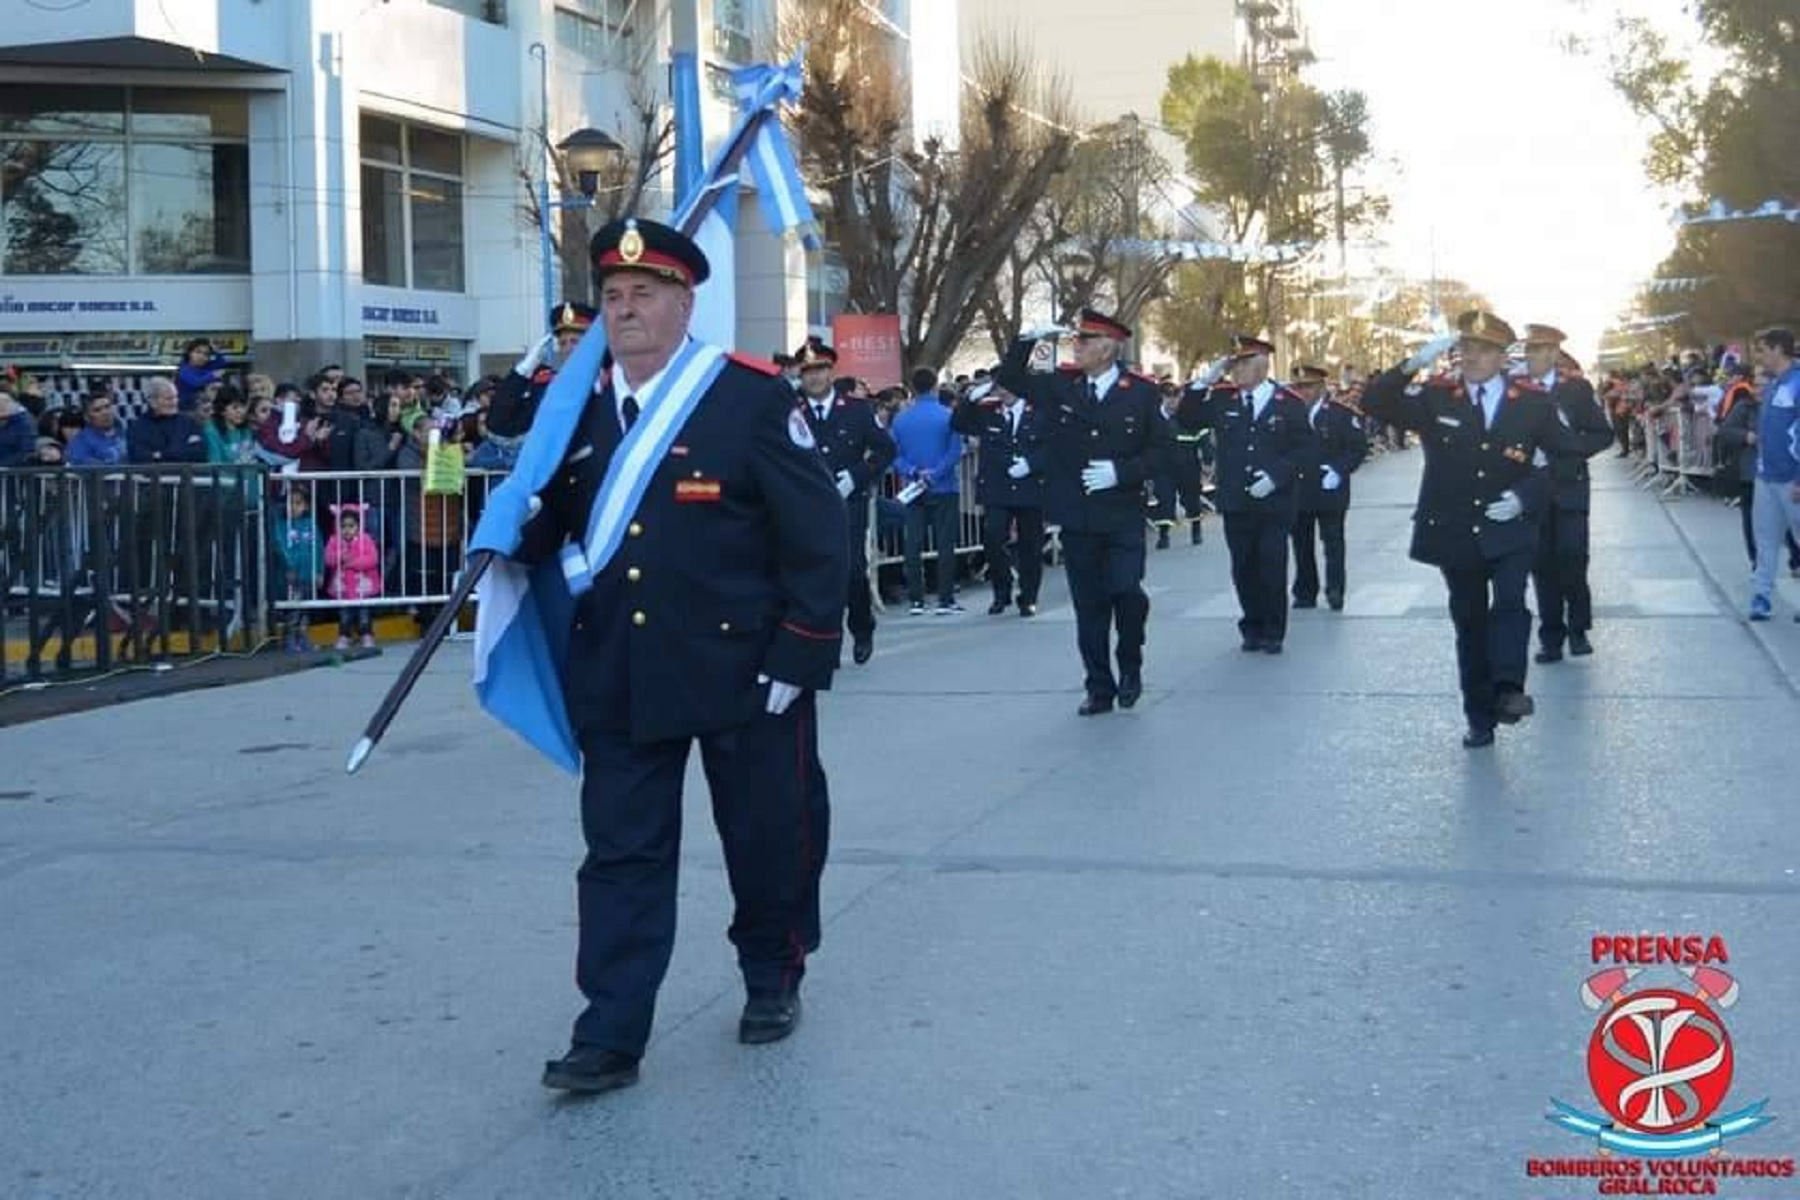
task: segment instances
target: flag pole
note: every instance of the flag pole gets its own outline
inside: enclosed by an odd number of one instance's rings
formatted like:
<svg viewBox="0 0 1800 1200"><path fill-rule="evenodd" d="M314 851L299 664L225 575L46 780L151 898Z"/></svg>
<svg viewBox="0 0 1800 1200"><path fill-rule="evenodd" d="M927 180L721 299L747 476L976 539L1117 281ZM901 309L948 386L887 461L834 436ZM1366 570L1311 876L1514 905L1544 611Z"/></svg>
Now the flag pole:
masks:
<svg viewBox="0 0 1800 1200"><path fill-rule="evenodd" d="M348 756L346 773L355 774L372 754L448 633L456 617L473 596L477 586L495 559L495 552L483 549L470 555L465 568L449 598L432 621ZM773 107L761 107L742 122L707 178L708 182L689 201L687 211L680 217L679 228L684 235L692 238L711 211L730 175L736 171L765 122L778 119ZM534 498L533 511L539 506Z"/></svg>

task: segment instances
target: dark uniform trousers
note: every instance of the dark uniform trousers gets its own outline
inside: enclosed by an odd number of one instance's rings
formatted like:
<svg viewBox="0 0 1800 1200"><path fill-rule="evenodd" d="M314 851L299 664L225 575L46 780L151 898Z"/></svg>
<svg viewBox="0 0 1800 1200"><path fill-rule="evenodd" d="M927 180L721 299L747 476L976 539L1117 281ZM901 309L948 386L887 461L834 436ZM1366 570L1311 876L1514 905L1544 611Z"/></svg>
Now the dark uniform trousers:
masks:
<svg viewBox="0 0 1800 1200"><path fill-rule="evenodd" d="M1077 619L1078 647L1084 665L1085 687L1089 696L1110 698L1118 693L1111 661L1112 629L1117 628L1117 662L1121 675L1141 673L1150 600L1140 585L1145 571L1145 541L1141 524L1134 529L1088 532L1063 531L1060 537L1070 592Z"/></svg>
<svg viewBox="0 0 1800 1200"><path fill-rule="evenodd" d="M728 931L748 990L788 990L802 979L806 955L820 943L820 885L828 846L830 801L818 749L815 698L809 691L780 716L763 714L743 726L717 733L645 744L634 743L628 731L583 730L580 740L584 763L581 816L587 852L577 876L580 930L575 979L588 1004L575 1023L573 1040L641 1057L649 1036L657 992L669 965L675 935L683 779L692 741L698 741L736 909Z"/></svg>
<svg viewBox="0 0 1800 1200"><path fill-rule="evenodd" d="M838 659L848 564L845 529L832 502L842 502L783 383L732 362L701 401L650 479L622 545L574 606L563 672L564 699L583 754L581 817L586 852L577 875L579 922L576 981L587 1002L575 1025L573 1042L641 1056L651 1027L656 993L670 960L675 927L684 770L693 743L698 743L736 908L729 932L748 991L791 989L820 940L819 888L828 846L829 797L818 745L814 691L828 686ZM596 394L560 478L542 493L543 508L526 529L518 560L542 564L586 528L604 473L622 438L611 386ZM768 715L762 674L804 689L785 714Z"/></svg>
<svg viewBox="0 0 1800 1200"><path fill-rule="evenodd" d="M1227 511L1224 515L1225 532L1232 563L1232 580L1243 615L1237 624L1244 639L1277 642L1284 640L1288 621L1287 595L1288 547L1293 528L1293 514L1278 510Z"/></svg>
<svg viewBox="0 0 1800 1200"><path fill-rule="evenodd" d="M1011 604L1016 573L1019 603L1037 603L1043 570L1044 519L1041 508L989 505L984 508L982 520L984 546L995 603Z"/></svg>
<svg viewBox="0 0 1800 1200"><path fill-rule="evenodd" d="M1186 435L1174 432L1175 444L1168 469L1157 476L1153 484L1154 507L1151 516L1158 524L1171 524L1176 521L1177 501L1181 512L1191 522L1198 522L1202 511L1201 501L1203 476L1197 435Z"/></svg>
<svg viewBox="0 0 1800 1200"><path fill-rule="evenodd" d="M1345 511L1301 511L1296 516L1292 539L1295 556L1295 578L1292 595L1299 601L1315 601L1320 591L1320 580L1316 549L1322 542L1325 564L1325 589L1328 594L1342 595L1347 589L1345 558Z"/></svg>
<svg viewBox="0 0 1800 1200"><path fill-rule="evenodd" d="M854 640L870 638L876 628L868 566L868 537L871 497L867 491L857 491L846 501L850 561L847 626Z"/></svg>
<svg viewBox="0 0 1800 1200"><path fill-rule="evenodd" d="M1553 455L1564 448L1565 440L1548 393L1526 381L1506 380L1492 427L1466 385L1454 376L1409 386L1410 374L1398 367L1375 378L1365 396L1365 407L1377 418L1421 433L1426 466L1414 517L1411 557L1439 568L1447 585L1465 716L1473 729L1491 729L1496 723L1496 698L1501 691L1522 692L1526 684L1532 615L1525 605L1525 590L1552 492L1549 470L1535 466L1539 454ZM1487 518L1485 509L1510 491L1524 509L1518 518L1503 522Z"/></svg>

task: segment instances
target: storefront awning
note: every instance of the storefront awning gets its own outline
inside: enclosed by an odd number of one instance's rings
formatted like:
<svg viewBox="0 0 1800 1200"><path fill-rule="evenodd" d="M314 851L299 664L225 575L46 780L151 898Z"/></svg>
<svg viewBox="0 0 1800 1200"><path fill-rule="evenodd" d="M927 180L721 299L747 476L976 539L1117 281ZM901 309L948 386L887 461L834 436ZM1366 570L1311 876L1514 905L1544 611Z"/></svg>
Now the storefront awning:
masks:
<svg viewBox="0 0 1800 1200"><path fill-rule="evenodd" d="M238 72L285 72L285 68L203 51L187 46L145 38L123 37L22 45L0 46L0 66L43 66L100 68L116 70L160 70Z"/></svg>

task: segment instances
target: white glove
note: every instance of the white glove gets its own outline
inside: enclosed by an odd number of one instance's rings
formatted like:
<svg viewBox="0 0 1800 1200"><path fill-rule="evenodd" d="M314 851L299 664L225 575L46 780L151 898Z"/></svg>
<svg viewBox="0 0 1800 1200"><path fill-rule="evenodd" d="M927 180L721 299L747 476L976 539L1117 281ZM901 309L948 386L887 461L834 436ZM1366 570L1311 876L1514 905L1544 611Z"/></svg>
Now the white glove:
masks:
<svg viewBox="0 0 1800 1200"><path fill-rule="evenodd" d="M1207 366L1193 382L1193 386L1200 388L1210 388L1223 378L1229 367L1231 361L1229 357L1222 357Z"/></svg>
<svg viewBox="0 0 1800 1200"><path fill-rule="evenodd" d="M1524 510L1522 502L1513 491L1509 490L1497 501L1486 507L1485 514L1488 520L1496 522L1508 522L1516 519L1522 515Z"/></svg>
<svg viewBox="0 0 1800 1200"><path fill-rule="evenodd" d="M1321 486L1323 491L1336 491L1342 486L1342 478L1331 466L1325 466Z"/></svg>
<svg viewBox="0 0 1800 1200"><path fill-rule="evenodd" d="M1070 331L1063 327L1053 324L1038 327L1019 334L1022 339L1035 342L1054 337L1067 335Z"/></svg>
<svg viewBox="0 0 1800 1200"><path fill-rule="evenodd" d="M283 413L278 432L279 441L286 443L296 441L300 433L299 414L299 407L297 401L289 400L283 402Z"/></svg>
<svg viewBox="0 0 1800 1200"><path fill-rule="evenodd" d="M1277 485L1267 473L1262 471L1257 471L1248 489L1250 495L1253 499L1262 500L1277 491Z"/></svg>
<svg viewBox="0 0 1800 1200"><path fill-rule="evenodd" d="M532 347L513 369L515 373L523 377L529 378L541 364L554 346L556 341L556 335L552 333L544 337Z"/></svg>
<svg viewBox="0 0 1800 1200"><path fill-rule="evenodd" d="M1015 456L1007 472L1008 476L1014 480L1024 478L1030 474L1030 467L1027 459Z"/></svg>
<svg viewBox="0 0 1800 1200"><path fill-rule="evenodd" d="M1452 348L1458 342L1458 335L1448 334L1433 339L1406 361L1403 368L1409 373L1421 370L1435 362Z"/></svg>
<svg viewBox="0 0 1800 1200"><path fill-rule="evenodd" d="M1091 493L1112 488L1118 485L1118 472L1115 464L1109 460L1092 460L1083 470L1081 474L1082 482L1087 493Z"/></svg>
<svg viewBox="0 0 1800 1200"><path fill-rule="evenodd" d="M855 489L855 484L848 470L841 470L836 473L835 480L837 489L841 496L847 499L851 496Z"/></svg>
<svg viewBox="0 0 1800 1200"><path fill-rule="evenodd" d="M766 712L771 715L782 715L802 693L802 689L794 685L778 681L772 681L768 676L759 674L757 678L759 684L769 684L769 692L766 704Z"/></svg>

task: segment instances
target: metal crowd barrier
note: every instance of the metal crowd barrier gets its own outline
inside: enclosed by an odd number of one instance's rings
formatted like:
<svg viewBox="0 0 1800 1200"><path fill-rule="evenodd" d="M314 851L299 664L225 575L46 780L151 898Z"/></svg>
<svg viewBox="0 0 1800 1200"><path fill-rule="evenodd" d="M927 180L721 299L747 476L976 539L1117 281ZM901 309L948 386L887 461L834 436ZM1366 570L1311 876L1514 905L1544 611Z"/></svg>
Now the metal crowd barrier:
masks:
<svg viewBox="0 0 1800 1200"><path fill-rule="evenodd" d="M1642 486L1656 490L1659 498L1676 499L1697 491L1694 479L1712 479L1716 470L1715 436L1716 424L1705 411L1689 412L1675 406L1657 417L1643 411L1634 418L1642 454L1634 474Z"/></svg>
<svg viewBox="0 0 1800 1200"><path fill-rule="evenodd" d="M0 679L32 680L255 648L266 635L267 543L260 468L225 465L160 465L137 467L15 468L0 471Z"/></svg>

